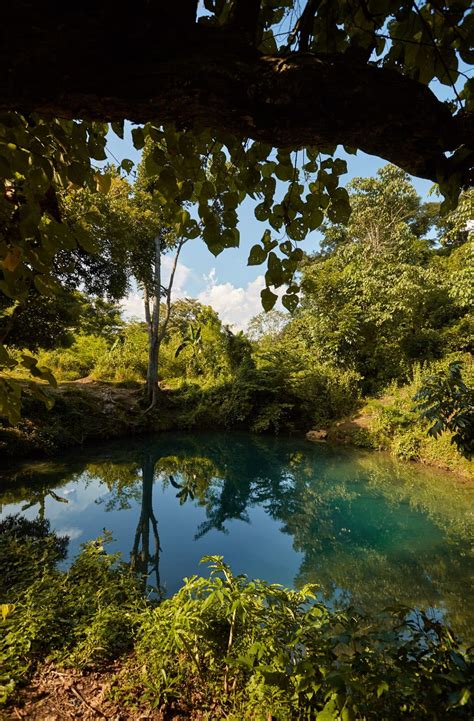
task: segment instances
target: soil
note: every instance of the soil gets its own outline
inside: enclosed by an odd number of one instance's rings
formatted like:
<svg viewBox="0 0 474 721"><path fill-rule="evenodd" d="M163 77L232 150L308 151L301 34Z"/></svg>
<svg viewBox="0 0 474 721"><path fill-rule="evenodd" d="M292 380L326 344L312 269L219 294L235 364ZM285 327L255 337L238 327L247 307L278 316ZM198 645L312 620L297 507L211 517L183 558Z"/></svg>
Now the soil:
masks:
<svg viewBox="0 0 474 721"><path fill-rule="evenodd" d="M160 400L160 407L148 413L142 387L131 388L84 378L79 381L60 384L57 389L48 389L55 402L51 410L47 410L43 403L33 398L26 389L22 406L22 420L15 428L0 418L0 458L37 457L53 455L58 449L77 446L89 440L105 440L142 434L157 430L166 430L175 426L173 392L163 391Z"/></svg>
<svg viewBox="0 0 474 721"><path fill-rule="evenodd" d="M117 660L104 671L84 671L60 668L52 664L47 664L41 667L32 678L27 686L20 690L15 699L7 708L0 712L0 721L20 720L39 721L100 721L106 719L110 721L186 721L190 719L198 720L203 718L201 713L192 709L174 708L172 704L155 709L144 703L140 703L129 706L115 699L112 691L123 670L123 663Z"/></svg>

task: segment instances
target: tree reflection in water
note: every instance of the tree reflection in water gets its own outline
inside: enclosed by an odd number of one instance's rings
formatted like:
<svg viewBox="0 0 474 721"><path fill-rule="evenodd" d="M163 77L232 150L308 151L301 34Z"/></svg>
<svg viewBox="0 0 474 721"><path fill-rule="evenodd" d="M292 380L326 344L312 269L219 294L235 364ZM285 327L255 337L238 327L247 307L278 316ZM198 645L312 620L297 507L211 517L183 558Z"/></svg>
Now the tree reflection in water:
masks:
<svg viewBox="0 0 474 721"><path fill-rule="evenodd" d="M260 507L279 525L279 530L291 536L294 549L303 555L295 585L311 582L320 583L326 597L332 598L344 591L350 602L370 610L397 602L419 607L446 606L453 624L471 636L474 625L474 609L470 600L472 591L474 520L472 506L474 490L442 475L411 465L397 463L378 454L348 452L340 449L316 448L302 441L266 439L236 434L181 435L137 443L128 450L115 446L95 454L90 450L87 463L72 461L46 474L44 467L39 484L17 477L0 499L2 503L25 501L39 504L39 515L44 517L44 497L63 502L58 489L72 479L83 484L98 478L107 489L104 504L107 511L140 507L135 535L131 543L130 566L141 578L144 586L152 584L157 594L162 595L159 565L161 548L159 529L160 508L153 507L155 485L174 491L181 505L191 503L203 509L206 518L195 530L196 540L213 531L225 532L237 521L250 522L253 508ZM179 524L179 508L175 515Z"/></svg>
<svg viewBox="0 0 474 721"><path fill-rule="evenodd" d="M161 596L161 586L159 568L159 557L161 549L157 521L153 509L153 489L155 465L155 458L149 453L144 456L142 463L142 481L141 510L130 558L131 570L139 576L145 589L151 575L154 571L155 577L155 589L158 595ZM153 537L153 553L150 552L150 526Z"/></svg>

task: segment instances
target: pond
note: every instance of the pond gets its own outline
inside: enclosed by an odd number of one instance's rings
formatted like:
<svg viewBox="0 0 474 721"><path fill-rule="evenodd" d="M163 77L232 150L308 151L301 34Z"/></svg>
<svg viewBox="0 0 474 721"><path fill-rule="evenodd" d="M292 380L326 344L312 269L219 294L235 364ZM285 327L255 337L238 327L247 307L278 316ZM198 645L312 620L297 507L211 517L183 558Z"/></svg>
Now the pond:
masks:
<svg viewBox="0 0 474 721"><path fill-rule="evenodd" d="M168 595L180 588L183 577L207 571L198 563L205 554L222 554L234 571L296 588L307 582L320 584L320 594L332 604L350 603L361 609L376 610L396 604L435 609L434 614L445 616L464 640L474 640L474 484L411 464L400 463L382 454L343 449L296 439L269 438L233 433L173 433L145 439L128 439L57 456L53 461L24 464L0 471L0 517L19 512L31 519L40 516L49 519L54 530L70 538L69 559L78 552L82 543L101 535L106 528L113 536L109 551L119 550L135 569Z"/></svg>

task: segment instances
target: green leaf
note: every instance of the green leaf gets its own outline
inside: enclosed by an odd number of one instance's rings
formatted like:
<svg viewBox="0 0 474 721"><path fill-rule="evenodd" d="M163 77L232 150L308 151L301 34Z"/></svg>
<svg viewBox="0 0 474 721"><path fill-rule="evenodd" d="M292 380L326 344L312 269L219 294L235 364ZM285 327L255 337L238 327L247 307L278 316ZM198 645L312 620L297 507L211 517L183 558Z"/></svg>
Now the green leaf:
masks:
<svg viewBox="0 0 474 721"><path fill-rule="evenodd" d="M103 174L99 172L95 174L96 186L98 191L102 194L107 194L110 190L112 179L111 175L108 173Z"/></svg>
<svg viewBox="0 0 474 721"><path fill-rule="evenodd" d="M356 715L352 706L349 706L345 705L342 710L341 713L341 721L356 721Z"/></svg>
<svg viewBox="0 0 474 721"><path fill-rule="evenodd" d="M132 160L128 159L123 159L120 167L128 174L130 174L134 166L134 162Z"/></svg>
<svg viewBox="0 0 474 721"><path fill-rule="evenodd" d="M123 119L118 121L114 121L111 123L111 127L113 131L120 139L124 139L124 123Z"/></svg>
<svg viewBox="0 0 474 721"><path fill-rule="evenodd" d="M140 150L144 148L145 142L145 138L143 130L140 126L139 128L133 128L131 132L132 136L133 146L134 144L135 149Z"/></svg>
<svg viewBox="0 0 474 721"><path fill-rule="evenodd" d="M298 296L294 294L285 294L282 298L282 303L284 307L292 313L295 311L298 305Z"/></svg>
<svg viewBox="0 0 474 721"><path fill-rule="evenodd" d="M255 244L251 249L249 255L247 263L248 266L260 265L266 260L267 254L265 250L259 244Z"/></svg>
<svg viewBox="0 0 474 721"><path fill-rule="evenodd" d="M294 168L290 165L284 165L280 163L275 167L274 172L277 178L282 181L289 181L293 179L294 173Z"/></svg>
<svg viewBox="0 0 474 721"><path fill-rule="evenodd" d="M73 183L78 186L82 186L85 182L88 176L89 169L88 165L78 162L73 162L67 169L67 175L69 180Z"/></svg>
<svg viewBox="0 0 474 721"><path fill-rule="evenodd" d="M261 292L261 300L263 308L267 312L271 310L274 306L278 298L278 296L272 292L269 288L264 288Z"/></svg>
<svg viewBox="0 0 474 721"><path fill-rule="evenodd" d="M255 207L254 213L257 220L262 222L268 219L270 211L266 203L261 203Z"/></svg>
<svg viewBox="0 0 474 721"><path fill-rule="evenodd" d="M335 721L339 715L339 713L335 699L330 699L325 705L322 711L316 715L316 721Z"/></svg>
<svg viewBox="0 0 474 721"><path fill-rule="evenodd" d="M166 166L161 172L159 176L159 189L163 196L169 199L173 199L177 195L178 191L176 180L176 176L174 170L170 166Z"/></svg>
<svg viewBox="0 0 474 721"><path fill-rule="evenodd" d="M239 197L238 193L234 191L235 192L227 192L223 194L222 199L223 205L225 210L234 210L238 207L239 201Z"/></svg>
<svg viewBox="0 0 474 721"><path fill-rule="evenodd" d="M41 275L34 275L34 284L36 288L40 294L49 297L53 297L58 294L61 290L60 285L52 278L47 276Z"/></svg>

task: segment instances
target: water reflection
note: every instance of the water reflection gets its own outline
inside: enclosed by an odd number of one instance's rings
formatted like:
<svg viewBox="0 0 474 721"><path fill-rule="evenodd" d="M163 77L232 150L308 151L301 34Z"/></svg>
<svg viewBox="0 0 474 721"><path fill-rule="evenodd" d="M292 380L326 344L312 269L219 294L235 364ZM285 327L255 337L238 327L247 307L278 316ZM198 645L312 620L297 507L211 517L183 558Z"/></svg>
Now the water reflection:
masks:
<svg viewBox="0 0 474 721"><path fill-rule="evenodd" d="M81 458L73 455L59 463L31 465L0 478L4 489L0 496L4 514L13 509L45 517L53 504L61 504L59 517L68 520L68 494L92 491L103 527L109 527L109 518L133 518L126 547L121 549L145 584L153 584L159 594L170 583L160 577L160 523L175 526L174 543L163 544L163 555L179 566L180 577L194 572L179 545L181 535L189 545L212 537L212 553L221 553L219 535L226 532L243 570L253 571L261 549L255 545L255 528L261 526L264 555L257 574L271 581L289 582L273 575L280 534L291 539L292 555L281 558L281 564L295 569L289 581L298 586L309 581L319 583L326 598L345 598L356 605L371 609L398 602L421 607L433 606L448 612L451 621L466 638L474 635L474 603L472 599L474 562L474 487L438 473L398 463L377 454L347 452L297 441L258 438L242 435L183 435L133 443L127 450L120 443L81 452Z"/></svg>

